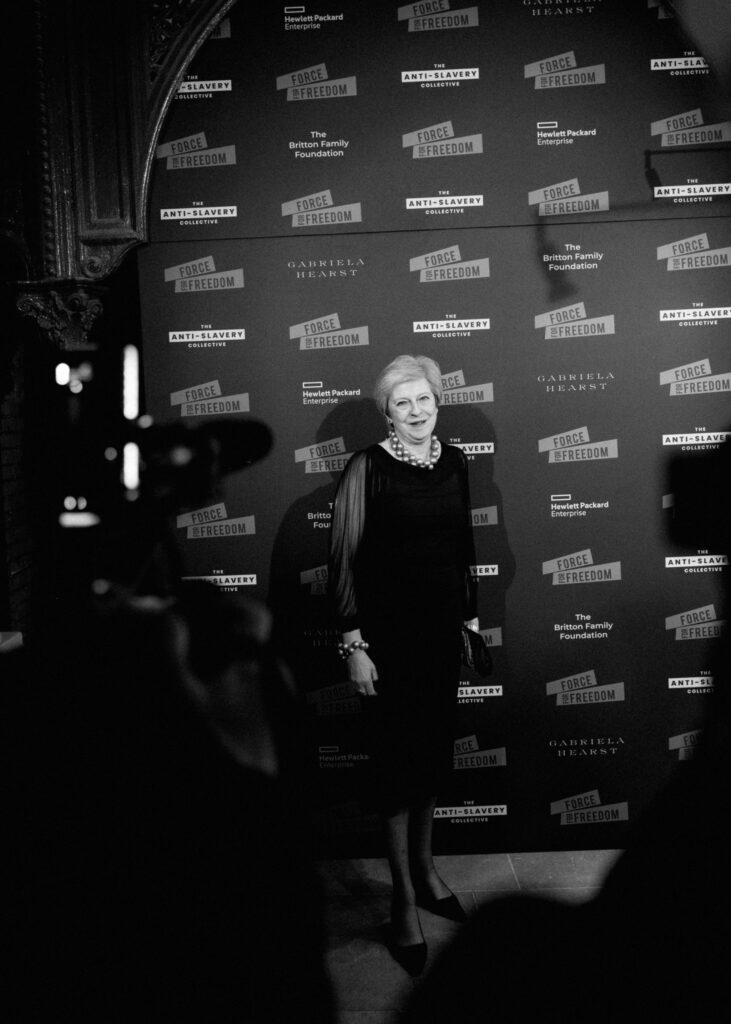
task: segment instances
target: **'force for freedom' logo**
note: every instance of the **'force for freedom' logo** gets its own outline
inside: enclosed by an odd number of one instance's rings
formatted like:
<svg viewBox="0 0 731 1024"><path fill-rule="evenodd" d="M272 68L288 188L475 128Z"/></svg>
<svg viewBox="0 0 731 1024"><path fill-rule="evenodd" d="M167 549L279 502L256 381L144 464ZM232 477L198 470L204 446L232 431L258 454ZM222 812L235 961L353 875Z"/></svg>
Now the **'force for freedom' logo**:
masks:
<svg viewBox="0 0 731 1024"><path fill-rule="evenodd" d="M455 137L455 131L451 121L445 121L416 130L402 135L402 148L412 148L412 158L417 159L423 159L439 157L478 155L483 153L483 135L479 133Z"/></svg>
<svg viewBox="0 0 731 1024"><path fill-rule="evenodd" d="M528 192L528 206L538 205L538 216L562 216L580 213L592 213L610 210L609 191L604 191L587 194L582 194L578 178L572 178Z"/></svg>
<svg viewBox="0 0 731 1024"><path fill-rule="evenodd" d="M463 261L459 245L454 245L446 248L421 255L410 259L409 268L410 272L418 272L420 283L483 279L490 276L490 261L488 257Z"/></svg>
<svg viewBox="0 0 731 1024"><path fill-rule="evenodd" d="M548 57L524 66L524 79L534 79L535 90L601 85L606 83L606 69L604 64L579 67L574 51L567 52Z"/></svg>

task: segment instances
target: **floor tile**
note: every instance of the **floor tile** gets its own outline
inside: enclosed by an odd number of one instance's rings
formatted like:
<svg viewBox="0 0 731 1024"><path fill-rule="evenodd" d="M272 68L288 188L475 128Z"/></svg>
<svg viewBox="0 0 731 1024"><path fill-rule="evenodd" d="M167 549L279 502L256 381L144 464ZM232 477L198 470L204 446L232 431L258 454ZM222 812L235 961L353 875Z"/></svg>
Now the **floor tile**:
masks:
<svg viewBox="0 0 731 1024"><path fill-rule="evenodd" d="M620 850L592 850L590 851L561 851L514 853L509 856L521 889L525 891L538 891L548 888L577 886L581 887L601 884L610 868L618 857Z"/></svg>
<svg viewBox="0 0 731 1024"><path fill-rule="evenodd" d="M435 862L439 872L449 886L457 893L475 890L517 891L519 886L508 855L504 854L491 854L487 855L464 855L436 856Z"/></svg>

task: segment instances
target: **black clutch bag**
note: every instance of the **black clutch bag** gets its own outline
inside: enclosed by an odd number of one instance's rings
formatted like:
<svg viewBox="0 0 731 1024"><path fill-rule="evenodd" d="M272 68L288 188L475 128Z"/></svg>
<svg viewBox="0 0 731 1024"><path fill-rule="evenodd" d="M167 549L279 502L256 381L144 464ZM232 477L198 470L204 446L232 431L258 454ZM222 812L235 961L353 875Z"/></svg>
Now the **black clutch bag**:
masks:
<svg viewBox="0 0 731 1024"><path fill-rule="evenodd" d="M461 634L462 646L461 658L464 665L481 676L488 676L492 671L492 660L489 648L483 636L479 633L463 625Z"/></svg>

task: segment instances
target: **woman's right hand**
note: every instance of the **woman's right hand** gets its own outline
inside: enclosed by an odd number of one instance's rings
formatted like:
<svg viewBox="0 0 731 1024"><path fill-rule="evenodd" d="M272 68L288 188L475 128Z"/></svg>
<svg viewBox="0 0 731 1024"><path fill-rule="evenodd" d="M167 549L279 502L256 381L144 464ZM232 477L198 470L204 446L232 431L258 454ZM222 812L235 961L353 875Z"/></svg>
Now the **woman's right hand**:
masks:
<svg viewBox="0 0 731 1024"><path fill-rule="evenodd" d="M378 679L378 673L375 665L366 652L359 649L350 654L347 661L348 682L353 692L360 696L377 696L374 684Z"/></svg>

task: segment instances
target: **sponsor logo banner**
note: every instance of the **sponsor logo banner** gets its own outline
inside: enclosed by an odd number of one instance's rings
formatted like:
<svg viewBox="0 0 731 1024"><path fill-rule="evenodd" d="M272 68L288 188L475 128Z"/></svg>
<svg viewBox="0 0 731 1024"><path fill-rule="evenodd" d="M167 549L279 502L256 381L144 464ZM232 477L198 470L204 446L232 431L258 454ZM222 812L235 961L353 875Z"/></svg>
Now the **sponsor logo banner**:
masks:
<svg viewBox="0 0 731 1024"><path fill-rule="evenodd" d="M454 769L492 767L505 766L507 762L506 748L495 748L491 750L481 750L477 736L475 734L455 740L453 749Z"/></svg>
<svg viewBox="0 0 731 1024"><path fill-rule="evenodd" d="M230 395L224 395L219 381L216 380L193 386L170 394L170 406L180 406L181 417L193 417L213 415L246 413L250 411L249 394L245 393Z"/></svg>
<svg viewBox="0 0 731 1024"><path fill-rule="evenodd" d="M697 235L691 236L657 247L656 251L658 260L665 259L669 260L673 258L683 256L710 249L710 245L707 233L704 232Z"/></svg>
<svg viewBox="0 0 731 1024"><path fill-rule="evenodd" d="M299 462L306 461L315 458L325 457L336 454L345 453L345 445L343 437L338 437L333 439L295 450L294 461Z"/></svg>
<svg viewBox="0 0 731 1024"><path fill-rule="evenodd" d="M624 682L599 685L594 669L589 670L546 683L546 695L555 697L555 706L571 706L601 704L625 701Z"/></svg>
<svg viewBox="0 0 731 1024"><path fill-rule="evenodd" d="M675 322L685 326L687 322L698 324L716 323L720 319L731 318L731 306L721 306L709 307L699 304L691 308L665 309L659 310L659 322Z"/></svg>
<svg viewBox="0 0 731 1024"><path fill-rule="evenodd" d="M462 705L467 704L483 704L485 699L503 697L503 689L502 685L469 684L461 683L458 688L458 704Z"/></svg>
<svg viewBox="0 0 731 1024"><path fill-rule="evenodd" d="M573 145L577 139L597 138L598 128L586 129L580 129L560 128L557 120L552 121L539 121L536 125L536 145L541 146L550 146Z"/></svg>
<svg viewBox="0 0 731 1024"><path fill-rule="evenodd" d="M236 165L236 145L221 146L214 148L209 148L204 131L195 134L170 141L157 147L156 152L156 157L166 159L166 170L206 168Z"/></svg>
<svg viewBox="0 0 731 1024"><path fill-rule="evenodd" d="M158 159L185 154L198 151L204 151L208 149L208 144L205 132L199 132L194 134L166 142L159 145L156 148L155 154Z"/></svg>
<svg viewBox="0 0 731 1024"><path fill-rule="evenodd" d="M716 449L731 438L731 432L727 431L714 432L706 431L701 431L694 433L662 434L662 446L678 446L685 450L695 450Z"/></svg>
<svg viewBox="0 0 731 1024"><path fill-rule="evenodd" d="M697 269L705 269L719 267L728 267L731 254L731 247L711 249L707 233L702 233L657 247L657 260L665 259L667 271L675 271Z"/></svg>
<svg viewBox="0 0 731 1024"><path fill-rule="evenodd" d="M579 337L598 337L615 334L615 319L613 314L590 318L586 316L585 304L581 302L553 310L534 316L534 328L544 330L544 338L548 340Z"/></svg>
<svg viewBox="0 0 731 1024"><path fill-rule="evenodd" d="M700 107L692 110L653 122L651 126L651 135L660 137L660 143L663 148L682 147L728 142L731 138L731 121L705 124Z"/></svg>
<svg viewBox="0 0 731 1024"><path fill-rule="evenodd" d="M492 382L474 385L458 386L443 390L442 397L442 405L448 405L481 404L493 402L494 398L494 391ZM458 376L463 376L462 370L453 372L449 377Z"/></svg>
<svg viewBox="0 0 731 1024"><path fill-rule="evenodd" d="M570 518L585 517L591 512L608 510L610 506L610 501L573 501L570 493L550 494L550 509L552 518Z"/></svg>
<svg viewBox="0 0 731 1024"><path fill-rule="evenodd" d="M488 257L467 261L462 259L459 245L454 245L446 248L421 255L410 259L409 264L410 272L419 272L419 283L425 283L445 281L484 279L490 276L490 261Z"/></svg>
<svg viewBox="0 0 731 1024"><path fill-rule="evenodd" d="M681 57L661 58L652 58L650 61L650 71L667 71L674 75L679 74L709 74L709 67L707 61L702 56L689 54Z"/></svg>
<svg viewBox="0 0 731 1024"><path fill-rule="evenodd" d="M470 336L473 331L485 331L490 330L490 318L459 318L455 316L444 320L416 321L412 322L413 333L429 333L437 337ZM458 382L464 384L463 379Z"/></svg>
<svg viewBox="0 0 731 1024"><path fill-rule="evenodd" d="M559 633L558 640L563 641L585 640L594 639L607 639L610 632L614 627L614 623L610 621L593 622L591 616L583 613L574 613L574 622L554 623L554 632Z"/></svg>
<svg viewBox="0 0 731 1024"><path fill-rule="evenodd" d="M463 442L450 441L449 443L463 450L468 457L474 457L475 455L494 454L494 442L471 442L467 443Z"/></svg>
<svg viewBox="0 0 731 1024"><path fill-rule="evenodd" d="M246 336L244 328L215 329L211 328L202 328L197 330L181 330L168 332L168 342L172 344L186 343L189 345L194 342L218 343L224 348L227 341L234 341L245 340Z"/></svg>
<svg viewBox="0 0 731 1024"><path fill-rule="evenodd" d="M333 313L298 324L289 327L289 339L298 339L300 351L314 351L333 350L351 347L360 347L369 345L369 330L367 325L342 329L339 313ZM352 395L360 394L360 389L347 392Z"/></svg>
<svg viewBox="0 0 731 1024"><path fill-rule="evenodd" d="M674 632L674 638L678 641L686 641L698 639L712 639L720 636L725 622L718 619L714 604L708 604L669 616L665 618L665 630Z"/></svg>
<svg viewBox="0 0 731 1024"><path fill-rule="evenodd" d="M450 10L450 0L424 0L416 3L397 7L397 20L402 21L407 21L408 32L438 31L474 27L479 26L479 10L476 6Z"/></svg>
<svg viewBox="0 0 731 1024"><path fill-rule="evenodd" d="M691 556L669 556L665 558L665 568L682 568L686 571L690 571L701 572L720 571L728 566L728 556L724 554L700 554Z"/></svg>
<svg viewBox="0 0 731 1024"><path fill-rule="evenodd" d="M214 257L209 255L192 261L164 269L164 281L168 283L173 282L175 293L188 293L212 290L244 288L244 272L242 268L223 271L216 271Z"/></svg>
<svg viewBox="0 0 731 1024"><path fill-rule="evenodd" d="M484 194L465 194L463 195L442 195L422 197L406 197L405 202L406 210L439 210L445 212L481 207L484 205Z"/></svg>
<svg viewBox="0 0 731 1024"><path fill-rule="evenodd" d="M330 80L325 64L319 64L277 77L276 82L276 90L286 90L286 101L297 101L348 97L357 95L357 85L356 76L351 76Z"/></svg>
<svg viewBox="0 0 731 1024"><path fill-rule="evenodd" d="M697 676L673 677L668 677L668 690L684 691L689 694L704 693L712 692L714 688L714 677L709 671Z"/></svg>
<svg viewBox="0 0 731 1024"><path fill-rule="evenodd" d="M325 388L323 381L304 381L302 385L302 405L336 405L344 398L360 397L362 389L332 388Z"/></svg>
<svg viewBox="0 0 731 1024"><path fill-rule="evenodd" d="M577 373L539 374L536 378L537 382L543 386L546 393L592 393L606 391L615 378L613 373L589 372L579 372Z"/></svg>
<svg viewBox="0 0 731 1024"><path fill-rule="evenodd" d="M291 216L291 226L296 227L321 226L334 226L341 224L360 223L362 219L362 210L360 202L337 206L334 203L331 193L329 189L286 202L281 205L282 216Z"/></svg>
<svg viewBox="0 0 731 1024"><path fill-rule="evenodd" d="M577 244L563 243L562 247L564 251L546 252L542 253L542 262L547 265L549 273L559 272L566 273L597 270L605 254L598 250L591 252L582 252L582 246Z"/></svg>
<svg viewBox="0 0 731 1024"><path fill-rule="evenodd" d="M256 533L255 522L255 517L251 515L229 519L219 522L193 525L188 527L186 534L187 539L205 539L252 535Z"/></svg>
<svg viewBox="0 0 731 1024"><path fill-rule="evenodd" d="M232 79L200 79L195 76L192 76L185 79L179 86L176 94L176 98L187 98L194 97L196 98L209 97L215 93L224 93L232 91Z"/></svg>
<svg viewBox="0 0 731 1024"><path fill-rule="evenodd" d="M618 458L618 440L614 439L597 442L590 442L588 427L583 426L570 431L540 439L538 443L538 452L548 452L548 462L552 464L558 463L591 461Z"/></svg>
<svg viewBox="0 0 731 1024"><path fill-rule="evenodd" d="M558 216L605 211L610 210L609 193L605 191L587 194L583 194L577 178L572 178L528 192L528 206L538 206L538 216Z"/></svg>
<svg viewBox="0 0 731 1024"><path fill-rule="evenodd" d="M181 417L192 417L218 415L232 415L250 412L250 402L248 393L239 393L241 394L228 395L217 398L184 403L181 407Z"/></svg>
<svg viewBox="0 0 731 1024"><path fill-rule="evenodd" d="M496 564L476 564L469 566L470 575L474 578L477 579L485 577L496 577L499 573L499 566Z"/></svg>
<svg viewBox="0 0 731 1024"><path fill-rule="evenodd" d="M458 85L463 81L471 81L478 80L480 76L480 71L478 67L462 68L455 68L435 67L431 69L405 71L401 72L401 84L417 83L424 86L445 85Z"/></svg>
<svg viewBox="0 0 731 1024"><path fill-rule="evenodd" d="M544 58L524 66L524 79L534 79L535 90L600 85L606 83L606 68L604 64L599 64L579 67L574 50Z"/></svg>
<svg viewBox="0 0 731 1024"><path fill-rule="evenodd" d="M241 587L248 586L253 586L257 584L257 574L226 574L222 572L209 575L193 575L183 576L182 579L186 581L200 581L210 583L226 591L238 591Z"/></svg>
<svg viewBox="0 0 731 1024"><path fill-rule="evenodd" d="M176 516L176 527L187 529L186 535L188 539L199 539L215 537L250 535L256 533L254 516L248 516L229 519L224 502Z"/></svg>
<svg viewBox="0 0 731 1024"><path fill-rule="evenodd" d="M629 820L628 803L624 802L602 805L598 790L593 790L555 802L550 803L550 815L560 815L560 825L615 823Z"/></svg>
<svg viewBox="0 0 731 1024"><path fill-rule="evenodd" d="M617 581L621 581L621 561L601 564L594 564L593 554L589 548L550 560L542 563L542 575L552 575L552 585L568 585L578 583L599 583Z"/></svg>
<svg viewBox="0 0 731 1024"><path fill-rule="evenodd" d="M472 822L489 820L495 817L505 817L508 813L507 804L487 805L466 804L461 806L437 806L434 813L435 820L448 819L453 822Z"/></svg>
<svg viewBox="0 0 731 1024"><path fill-rule="evenodd" d="M412 148L412 159L423 159L450 156L478 155L483 153L483 137L481 133L461 136L457 137L451 121L445 121L416 130L402 135L402 148Z"/></svg>
<svg viewBox="0 0 731 1024"><path fill-rule="evenodd" d="M176 221L184 225L215 224L221 219L238 218L237 205L206 206L202 205L187 207L160 208L160 221Z"/></svg>
<svg viewBox="0 0 731 1024"><path fill-rule="evenodd" d="M714 183L694 183L683 185L659 185L653 187L653 195L655 199L672 198L676 201L682 201L684 197L693 197L698 201L711 201L714 197L731 195L731 182L716 182Z"/></svg>
<svg viewBox="0 0 731 1024"><path fill-rule="evenodd" d="M225 503L217 503L210 506L178 515L176 518L176 527L183 528L195 525L224 520L228 517Z"/></svg>
<svg viewBox="0 0 731 1024"><path fill-rule="evenodd" d="M338 437L295 450L294 459L295 463L304 462L306 473L324 472L330 472L334 469L342 469L349 456L345 449L345 443L343 437Z"/></svg>
<svg viewBox="0 0 731 1024"><path fill-rule="evenodd" d="M731 372L713 375L709 359L703 359L697 361L660 372L659 377L660 386L669 385L669 396L676 396L724 393L731 391Z"/></svg>

